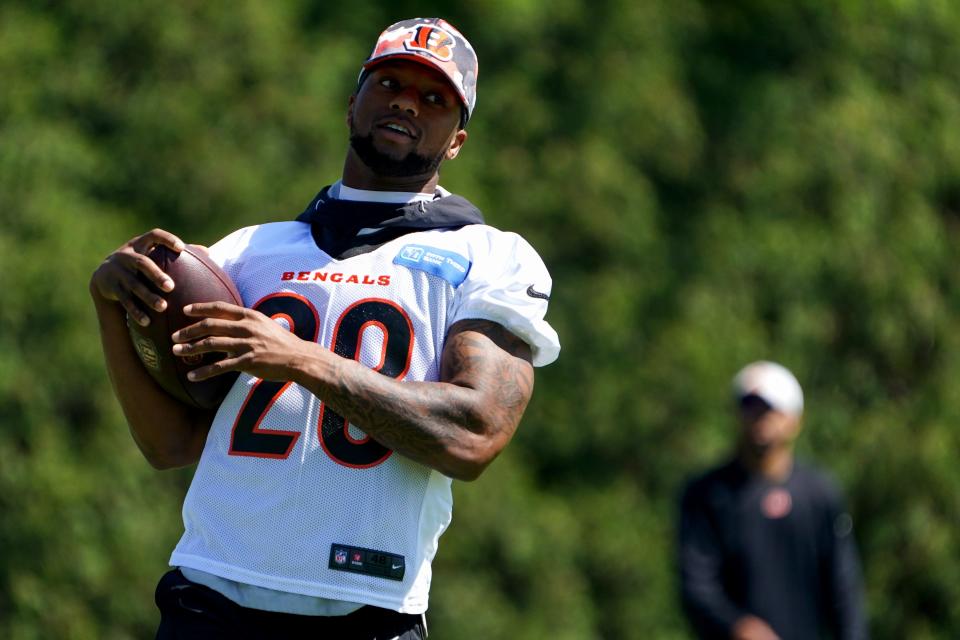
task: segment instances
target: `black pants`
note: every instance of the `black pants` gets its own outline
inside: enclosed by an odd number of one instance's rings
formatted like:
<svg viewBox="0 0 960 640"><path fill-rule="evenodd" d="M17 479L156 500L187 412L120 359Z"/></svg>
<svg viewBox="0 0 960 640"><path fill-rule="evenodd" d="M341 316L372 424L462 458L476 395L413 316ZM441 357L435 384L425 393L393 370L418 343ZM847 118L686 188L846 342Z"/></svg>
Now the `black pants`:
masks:
<svg viewBox="0 0 960 640"><path fill-rule="evenodd" d="M155 597L162 618L155 640L248 640L293 638L299 640L422 640L427 637L422 615L416 614L404 614L372 606L365 606L346 616L309 616L272 612L242 607L214 590L187 580L177 568L163 575L157 587Z"/></svg>

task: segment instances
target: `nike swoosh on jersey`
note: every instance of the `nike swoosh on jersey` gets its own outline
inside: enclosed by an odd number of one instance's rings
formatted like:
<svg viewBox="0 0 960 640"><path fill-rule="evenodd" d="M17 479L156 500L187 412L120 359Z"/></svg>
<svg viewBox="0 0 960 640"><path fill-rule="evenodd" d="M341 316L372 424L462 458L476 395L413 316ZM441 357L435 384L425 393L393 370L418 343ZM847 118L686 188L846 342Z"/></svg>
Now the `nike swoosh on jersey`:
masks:
<svg viewBox="0 0 960 640"><path fill-rule="evenodd" d="M533 285L530 285L526 291L527 295L531 297L540 299L549 300L550 298L549 294L543 293L535 290Z"/></svg>

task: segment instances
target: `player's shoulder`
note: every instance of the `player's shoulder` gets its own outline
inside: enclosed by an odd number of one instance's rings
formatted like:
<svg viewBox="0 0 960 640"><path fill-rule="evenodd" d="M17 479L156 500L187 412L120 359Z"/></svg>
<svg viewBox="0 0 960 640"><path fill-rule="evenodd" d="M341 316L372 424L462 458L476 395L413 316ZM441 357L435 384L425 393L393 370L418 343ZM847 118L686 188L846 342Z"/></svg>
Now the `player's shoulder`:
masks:
<svg viewBox="0 0 960 640"><path fill-rule="evenodd" d="M462 227L456 231L464 233L468 238L476 240L484 240L490 242L527 242L518 232L501 229L497 227L486 223L481 224L473 224Z"/></svg>
<svg viewBox="0 0 960 640"><path fill-rule="evenodd" d="M225 263L243 259L263 253L275 253L279 250L288 249L292 246L301 245L311 240L310 225L302 222L292 221L280 221L248 226L235 230L210 247L210 256L222 266Z"/></svg>
<svg viewBox="0 0 960 640"><path fill-rule="evenodd" d="M539 254L535 248L522 236L516 232L503 230L488 224L472 224L453 230L445 230L437 233L440 242L447 244L453 249L462 252L475 262L493 261L497 262L508 259L513 256L518 260L530 260L541 261Z"/></svg>
<svg viewBox="0 0 960 640"><path fill-rule="evenodd" d="M246 246L253 246L274 241L285 238L300 238L305 235L309 235L310 229L309 225L303 222L293 221L278 221L276 222L269 222L243 227L232 232L223 238L220 242L227 241L243 241Z"/></svg>

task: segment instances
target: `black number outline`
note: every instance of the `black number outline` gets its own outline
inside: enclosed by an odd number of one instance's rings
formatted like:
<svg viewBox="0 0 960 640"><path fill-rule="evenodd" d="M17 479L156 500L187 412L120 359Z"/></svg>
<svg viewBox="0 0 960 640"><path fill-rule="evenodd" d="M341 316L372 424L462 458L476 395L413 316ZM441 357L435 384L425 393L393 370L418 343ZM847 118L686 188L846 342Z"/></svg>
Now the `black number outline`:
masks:
<svg viewBox="0 0 960 640"><path fill-rule="evenodd" d="M338 318L331 339L331 350L343 357L358 361L365 331L372 326L377 326L384 335L380 361L373 370L400 380L407 374L412 360L414 341L414 328L409 316L395 301L379 298L365 298L350 305ZM232 427L228 455L277 459L287 459L303 432L258 428L265 417L292 382L269 381L260 379L256 382L248 393ZM321 402L317 425L318 439L326 455L337 464L356 469L372 468L385 462L394 452L368 437L358 440L349 435L349 421ZM317 342L320 325L318 311L307 298L289 291L267 295L254 305L253 309L266 313L273 319L284 318L295 335L305 340ZM351 323L356 324L351 332Z"/></svg>
<svg viewBox="0 0 960 640"><path fill-rule="evenodd" d="M401 379L407 374L412 360L414 341L414 328L409 316L395 301L379 298L365 298L354 303L344 311L338 319L331 340L331 350L343 357L358 361L364 333L370 326L378 326L384 335L380 362L373 370L396 379ZM360 441L349 435L349 422L334 410L323 404L320 408L317 427L318 438L324 451L334 462L350 468L363 469L374 467L386 461L394 452L367 436ZM346 334L342 331L346 325Z"/></svg>
<svg viewBox="0 0 960 640"><path fill-rule="evenodd" d="M302 434L300 431L264 430L258 428L275 403L292 383L259 379L248 393L234 422L231 433L228 455L278 459L286 459ZM254 305L253 309L263 312L272 319L282 318L286 320L291 331L301 339L317 342L320 324L319 315L313 304L305 297L289 292L281 292L266 296Z"/></svg>

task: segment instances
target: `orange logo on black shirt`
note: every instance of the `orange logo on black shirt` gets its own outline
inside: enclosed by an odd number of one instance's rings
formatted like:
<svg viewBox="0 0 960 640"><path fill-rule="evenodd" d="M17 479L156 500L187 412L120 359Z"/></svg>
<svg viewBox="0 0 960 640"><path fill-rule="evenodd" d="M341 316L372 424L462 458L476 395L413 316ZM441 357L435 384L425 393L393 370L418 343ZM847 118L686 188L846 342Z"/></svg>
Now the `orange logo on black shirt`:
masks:
<svg viewBox="0 0 960 640"><path fill-rule="evenodd" d="M763 512L766 517L772 519L778 519L786 516L792 511L792 501L791 494L784 488L777 487L770 490L765 496L762 501L761 506Z"/></svg>

